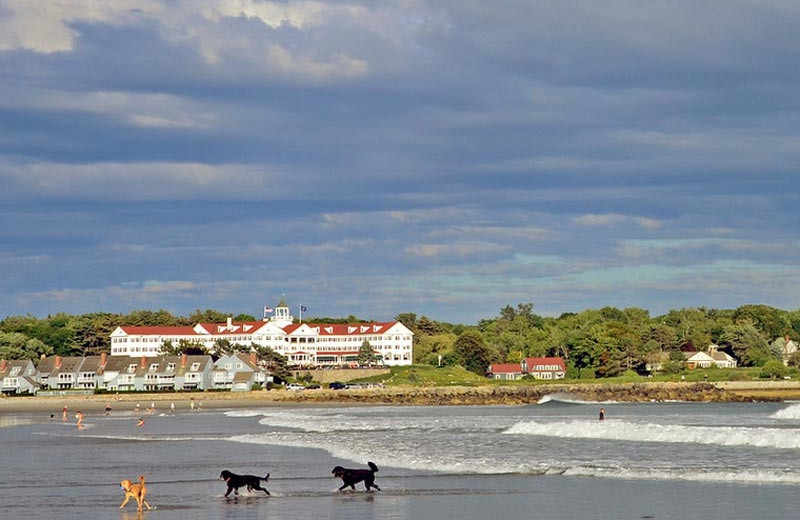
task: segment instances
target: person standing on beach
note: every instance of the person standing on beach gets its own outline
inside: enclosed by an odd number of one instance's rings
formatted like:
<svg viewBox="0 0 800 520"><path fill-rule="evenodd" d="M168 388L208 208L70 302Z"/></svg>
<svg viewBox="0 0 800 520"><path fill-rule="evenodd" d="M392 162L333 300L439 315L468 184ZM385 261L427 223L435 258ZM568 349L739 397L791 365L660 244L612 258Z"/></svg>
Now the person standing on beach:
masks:
<svg viewBox="0 0 800 520"><path fill-rule="evenodd" d="M171 402L170 407L170 414L173 415L174 415L175 411L175 406L174 402Z"/></svg>
<svg viewBox="0 0 800 520"><path fill-rule="evenodd" d="M83 422L84 416L83 412L79 410L76 415L77 423L77 427L80 429L84 428L83 427Z"/></svg>
<svg viewBox="0 0 800 520"><path fill-rule="evenodd" d="M605 417L605 409L603 408L601 408L599 412L599 421L604 421Z"/></svg>
<svg viewBox="0 0 800 520"><path fill-rule="evenodd" d="M62 421L65 422L67 421L68 413L68 409L66 405L65 405L62 410Z"/></svg>
<svg viewBox="0 0 800 520"><path fill-rule="evenodd" d="M110 402L107 402L105 408L105 415L108 416L110 415L112 409L111 404Z"/></svg>

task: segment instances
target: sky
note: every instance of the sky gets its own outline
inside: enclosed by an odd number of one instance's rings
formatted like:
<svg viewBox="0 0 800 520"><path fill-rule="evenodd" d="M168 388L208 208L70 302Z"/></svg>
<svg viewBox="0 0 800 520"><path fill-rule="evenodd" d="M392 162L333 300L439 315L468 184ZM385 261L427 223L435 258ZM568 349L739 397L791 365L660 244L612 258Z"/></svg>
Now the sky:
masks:
<svg viewBox="0 0 800 520"><path fill-rule="evenodd" d="M534 312L546 316L606 306L645 308L655 317L672 309L702 306L727 309L763 303L788 310L800 309L800 31L800 3L795 0L499 0L275 1L247 0L0 0L0 317L164 309L185 317L197 308L256 315L284 296L296 317L301 303L309 316L389 320L406 311L437 320L469 324L499 315L501 307L533 302Z"/></svg>

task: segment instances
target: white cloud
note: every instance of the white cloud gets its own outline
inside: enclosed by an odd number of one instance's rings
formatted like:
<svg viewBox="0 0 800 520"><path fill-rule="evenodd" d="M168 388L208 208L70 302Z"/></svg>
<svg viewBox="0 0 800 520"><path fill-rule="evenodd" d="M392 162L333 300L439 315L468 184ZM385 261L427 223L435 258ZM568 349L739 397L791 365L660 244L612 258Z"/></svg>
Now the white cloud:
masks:
<svg viewBox="0 0 800 520"><path fill-rule="evenodd" d="M218 121L217 108L212 108L208 104L170 94L109 91L73 92L36 88L15 89L5 86L0 86L0 107L13 109L28 108L38 110L61 111L77 111L103 114L118 118L124 123L135 126L150 127L196 129L205 129L215 126Z"/></svg>
<svg viewBox="0 0 800 520"><path fill-rule="evenodd" d="M71 198L75 197L114 200L185 200L201 198L250 200L260 198L271 198L285 195L287 189L279 182L273 182L277 175L263 166L256 167L248 165L234 164L215 165L190 162L172 163L168 162L67 164L43 162L18 164L9 162L0 163L0 181L9 189L58 198Z"/></svg>
<svg viewBox="0 0 800 520"><path fill-rule="evenodd" d="M141 13L156 13L162 9L157 2L149 0L118 0L108 1L86 0L0 0L0 51L23 48L41 53L49 53L69 51L73 50L75 40L80 34L69 25L73 22L94 22L117 23L137 16Z"/></svg>
<svg viewBox="0 0 800 520"><path fill-rule="evenodd" d="M647 229L655 229L660 228L662 224L659 220L647 217L628 216L614 213L609 213L605 214L585 214L571 219L576 225L590 227L613 226L631 222L640 227Z"/></svg>

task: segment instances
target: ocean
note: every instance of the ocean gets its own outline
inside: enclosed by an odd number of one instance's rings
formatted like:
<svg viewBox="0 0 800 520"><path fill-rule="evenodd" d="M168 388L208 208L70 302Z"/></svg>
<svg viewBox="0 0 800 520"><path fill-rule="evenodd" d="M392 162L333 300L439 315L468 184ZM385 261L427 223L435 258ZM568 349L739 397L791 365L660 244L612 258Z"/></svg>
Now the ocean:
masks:
<svg viewBox="0 0 800 520"><path fill-rule="evenodd" d="M542 520L589 519L782 519L799 517L796 495L800 481L800 403L582 403L554 394L537 405L417 407L373 406L287 406L244 409L188 411L146 417L146 424L139 429L133 412L88 415L83 429L47 416L19 413L0 416L0 518L73 519L263 519L440 519L533 518ZM368 460L377 463L379 492L336 492L341 482L331 476L332 466L365 467ZM243 491L238 499L224 499L226 485L217 478L222 470L258 475L271 474L267 487L273 495ZM120 512L122 478L134 479L144 473L153 510L137 513L132 501ZM606 421L598 421L599 407L605 407Z"/></svg>

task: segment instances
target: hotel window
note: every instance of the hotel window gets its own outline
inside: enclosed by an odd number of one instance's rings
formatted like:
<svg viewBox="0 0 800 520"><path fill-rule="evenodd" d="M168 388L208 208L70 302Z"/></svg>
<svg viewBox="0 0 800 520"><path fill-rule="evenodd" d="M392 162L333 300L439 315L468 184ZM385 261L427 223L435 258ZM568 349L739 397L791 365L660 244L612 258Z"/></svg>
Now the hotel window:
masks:
<svg viewBox="0 0 800 520"><path fill-rule="evenodd" d="M190 370L193 371L193 372L198 370L201 364L196 362L191 364Z"/></svg>

